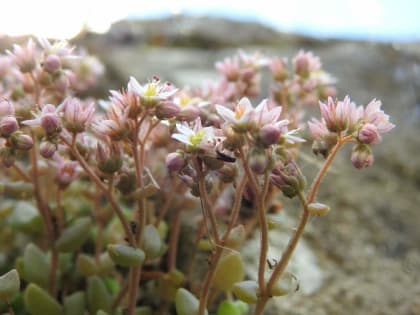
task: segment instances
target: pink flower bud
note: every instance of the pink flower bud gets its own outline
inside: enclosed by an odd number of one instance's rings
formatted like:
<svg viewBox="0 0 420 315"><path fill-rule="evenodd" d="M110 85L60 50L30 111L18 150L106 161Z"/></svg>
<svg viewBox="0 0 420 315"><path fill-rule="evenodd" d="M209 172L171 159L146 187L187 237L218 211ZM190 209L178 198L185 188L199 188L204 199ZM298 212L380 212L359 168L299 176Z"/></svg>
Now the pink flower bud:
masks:
<svg viewBox="0 0 420 315"><path fill-rule="evenodd" d="M30 150L33 146L33 142L32 138L28 135L24 134L19 131L17 131L11 135L11 141L14 147L15 148L21 150Z"/></svg>
<svg viewBox="0 0 420 315"><path fill-rule="evenodd" d="M249 154L249 159L248 159L251 170L257 174L263 174L267 168L268 164L268 161L264 150L260 149L254 149L256 150L252 150Z"/></svg>
<svg viewBox="0 0 420 315"><path fill-rule="evenodd" d="M169 172L177 172L179 171L185 166L186 162L184 157L183 154L182 154L178 152L171 152L173 153L169 153L166 158L166 165Z"/></svg>
<svg viewBox="0 0 420 315"><path fill-rule="evenodd" d="M374 158L371 150L369 146L365 144L359 144L355 146L352 148L351 161L352 163L355 168L360 169L368 167L372 165L374 161Z"/></svg>
<svg viewBox="0 0 420 315"><path fill-rule="evenodd" d="M294 69L296 73L297 74L303 77L307 77L309 74L309 61L306 55L298 55L294 61Z"/></svg>
<svg viewBox="0 0 420 315"><path fill-rule="evenodd" d="M0 134L5 137L8 137L13 133L19 129L19 126L17 121L15 117L11 116L6 116L8 117L3 117L0 121Z"/></svg>
<svg viewBox="0 0 420 315"><path fill-rule="evenodd" d="M54 144L48 141L47 141L40 143L40 152L41 156L47 159L52 157L56 151L57 150L57 146Z"/></svg>
<svg viewBox="0 0 420 315"><path fill-rule="evenodd" d="M199 108L193 105L188 105L186 106L181 108L181 109L177 116L177 119L181 121L193 121L199 116L200 112Z"/></svg>
<svg viewBox="0 0 420 315"><path fill-rule="evenodd" d="M158 118L163 120L165 119L169 119L173 117L177 116L181 109L179 105L171 101L166 101L156 107L156 111L155 113Z"/></svg>
<svg viewBox="0 0 420 315"><path fill-rule="evenodd" d="M59 158L61 159L56 163L56 176L55 178L57 183L63 188L67 187L70 184L75 180L77 179L78 175L78 162L74 161L69 161L63 159L63 158ZM58 155L53 155L56 156Z"/></svg>
<svg viewBox="0 0 420 315"><path fill-rule="evenodd" d="M281 132L280 128L277 127L273 124L267 124L260 129L259 133L259 137L264 144L267 145L277 144L278 143Z"/></svg>
<svg viewBox="0 0 420 315"><path fill-rule="evenodd" d="M5 99L0 99L0 116L14 116L15 113L15 109L12 103L9 101Z"/></svg>
<svg viewBox="0 0 420 315"><path fill-rule="evenodd" d="M277 164L273 170L270 178L272 183L280 189L286 197L292 198L304 189L306 184L306 180L300 170L297 166L293 161L289 161L284 164L282 163Z"/></svg>
<svg viewBox="0 0 420 315"><path fill-rule="evenodd" d="M61 65L61 61L59 57L55 54L49 54L45 59L43 65L44 70L51 74L55 72L60 69Z"/></svg>
<svg viewBox="0 0 420 315"><path fill-rule="evenodd" d="M59 131L60 123L60 118L54 113L46 113L42 115L40 119L40 123L42 127L46 132L46 133L50 135L55 133Z"/></svg>
<svg viewBox="0 0 420 315"><path fill-rule="evenodd" d="M237 167L233 164L229 163L225 163L223 167L217 171L218 173L218 177L222 182L227 183L233 182L236 177L238 172Z"/></svg>
<svg viewBox="0 0 420 315"><path fill-rule="evenodd" d="M120 169L122 166L121 150L117 144L112 144L106 148L98 142L97 147L96 156L99 170L107 174L112 174Z"/></svg>
<svg viewBox="0 0 420 315"><path fill-rule="evenodd" d="M381 141L381 137L376 126L375 125L370 123L365 123L359 131L358 136L358 140L363 143L366 144L375 144L380 142Z"/></svg>
<svg viewBox="0 0 420 315"><path fill-rule="evenodd" d="M3 165L7 168L11 167L13 165L15 161L15 156L14 151L12 148L6 147L4 147L0 149L0 159Z"/></svg>
<svg viewBox="0 0 420 315"><path fill-rule="evenodd" d="M286 65L286 60L278 58L273 58L270 62L268 66L272 73L274 80L279 81L283 81L287 79L288 73Z"/></svg>

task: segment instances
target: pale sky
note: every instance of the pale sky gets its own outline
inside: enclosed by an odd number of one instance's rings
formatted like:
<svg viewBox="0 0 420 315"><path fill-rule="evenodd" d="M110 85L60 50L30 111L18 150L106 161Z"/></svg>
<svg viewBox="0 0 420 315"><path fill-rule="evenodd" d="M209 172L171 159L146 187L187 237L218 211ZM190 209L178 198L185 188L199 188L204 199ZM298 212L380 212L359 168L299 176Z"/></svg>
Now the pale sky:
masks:
<svg viewBox="0 0 420 315"><path fill-rule="evenodd" d="M150 18L161 17L181 13L195 15L206 15L221 16L261 22L283 31L299 32L305 34L322 37L344 37L383 40L420 40L420 0L285 0L244 0L240 1L230 0L120 0L116 1L96 0L34 0L19 0L3 1L2 12L0 19L0 34L14 35L31 34L42 36L60 38L69 38L75 35L84 24L94 31L103 32L107 30L112 23L120 19L130 17Z"/></svg>

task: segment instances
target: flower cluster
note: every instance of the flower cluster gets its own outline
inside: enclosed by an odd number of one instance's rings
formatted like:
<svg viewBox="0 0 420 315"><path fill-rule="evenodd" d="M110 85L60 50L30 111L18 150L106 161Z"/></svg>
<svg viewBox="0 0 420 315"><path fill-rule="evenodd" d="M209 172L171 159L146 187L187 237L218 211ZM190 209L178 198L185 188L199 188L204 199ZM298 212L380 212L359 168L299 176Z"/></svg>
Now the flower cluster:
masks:
<svg viewBox="0 0 420 315"><path fill-rule="evenodd" d="M373 161L371 146L380 143L383 135L394 127L382 110L380 101L374 100L366 106L357 106L347 96L341 101L329 97L335 94L331 77L322 70L319 58L308 52L299 51L289 66L286 59L242 52L215 64L222 78L206 86L179 88L154 76L150 81L141 84L132 76L124 89L111 91L107 100L80 97L78 93L95 83L103 68L94 57L78 52L66 42L54 43L42 39L15 46L0 58L0 159L5 168L1 190L7 201L23 198L28 199L15 207L0 201L2 219L13 212L14 220L26 218L12 228L27 236L5 245L14 254L0 262L0 268L18 255L16 269L0 277L0 301L11 307L23 300L25 314L87 313L92 314L151 314L158 301L164 314L173 303L178 315L206 314L208 308L216 314L248 314L248 304L256 304L254 315L261 315L268 299L297 291L297 278L284 270L310 216L327 214L330 208L315 199L322 179L340 148L347 143L354 143L351 160L356 168L369 167ZM300 200L302 209L299 226L277 265L267 268L268 236L267 216L282 209L282 195ZM308 121L313 140L313 151L327 159L309 187L298 162L299 150L307 142L302 136L305 106L320 102L321 118ZM186 267L177 259L180 236L181 219L188 210L188 217L198 221L194 243L188 250L209 250L209 266L203 279L197 279L180 270L192 270L203 263L193 257ZM245 229L258 223L260 230L260 253L257 279L246 279L244 262L239 251L253 229ZM261 91L262 68L271 70L271 91ZM25 279L23 298L13 299L20 291L19 278ZM21 251L19 246L28 239L34 240ZM257 104L254 98L264 99ZM142 306L138 306L140 294Z"/></svg>
<svg viewBox="0 0 420 315"><path fill-rule="evenodd" d="M380 108L382 103L374 98L366 107L358 106L346 96L343 101L335 101L330 97L326 103L320 102L320 107L322 118L321 120L314 118L308 124L314 141L313 148L314 152L327 156L334 145L336 145L337 137L343 137L351 141L355 142L352 153L351 160L353 165L358 169L371 166L374 160L370 145L380 143L382 139L381 134L388 132L396 126L389 122L389 116L384 113Z"/></svg>

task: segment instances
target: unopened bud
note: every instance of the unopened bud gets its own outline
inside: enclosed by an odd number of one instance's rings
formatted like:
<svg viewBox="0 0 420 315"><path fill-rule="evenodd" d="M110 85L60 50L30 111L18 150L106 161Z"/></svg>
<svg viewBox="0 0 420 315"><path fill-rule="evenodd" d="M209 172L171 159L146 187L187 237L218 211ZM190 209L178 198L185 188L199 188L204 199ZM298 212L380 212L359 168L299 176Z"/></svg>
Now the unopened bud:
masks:
<svg viewBox="0 0 420 315"><path fill-rule="evenodd" d="M158 118L163 120L172 118L178 115L181 109L179 105L171 101L166 101L156 107L156 111L155 113Z"/></svg>
<svg viewBox="0 0 420 315"><path fill-rule="evenodd" d="M299 55L295 58L294 63L294 67L295 73L305 78L308 77L309 73L309 61L306 55Z"/></svg>
<svg viewBox="0 0 420 315"><path fill-rule="evenodd" d="M3 117L0 121L0 132L1 136L6 137L8 137L13 133L19 129L19 126L17 121L15 117L11 116L6 116L8 117Z"/></svg>
<svg viewBox="0 0 420 315"><path fill-rule="evenodd" d="M223 147L228 150L234 151L239 148L243 146L245 141L243 135L235 132L231 127L226 127L224 128L223 129L223 135L225 136L225 140L223 142Z"/></svg>
<svg viewBox="0 0 420 315"><path fill-rule="evenodd" d="M305 188L306 182L305 178L297 166L293 161L290 161L285 164L279 163L273 170L271 176L271 182L281 190L286 197L292 198Z"/></svg>
<svg viewBox="0 0 420 315"><path fill-rule="evenodd" d="M43 65L44 70L51 74L55 72L60 69L61 65L61 61L59 57L55 54L49 54L45 59Z"/></svg>
<svg viewBox="0 0 420 315"><path fill-rule="evenodd" d="M129 194L133 191L136 186L136 177L135 173L131 172L127 172L125 171L120 174L119 179L116 185L117 188L121 193L125 195Z"/></svg>
<svg viewBox="0 0 420 315"><path fill-rule="evenodd" d="M17 131L11 135L11 141L14 147L15 148L21 150L28 150L32 148L33 146L33 142L32 138L28 135L21 133L23 132Z"/></svg>
<svg viewBox="0 0 420 315"><path fill-rule="evenodd" d="M41 156L47 159L52 157L56 151L57 149L57 148L56 144L54 144L48 141L45 141L40 144L40 152Z"/></svg>
<svg viewBox="0 0 420 315"><path fill-rule="evenodd" d="M181 121L193 121L199 116L200 112L199 108L194 105L188 105L186 106L181 108L179 113L177 114L176 118Z"/></svg>
<svg viewBox="0 0 420 315"><path fill-rule="evenodd" d="M0 116L13 116L15 113L15 109L12 103L6 99L0 99Z"/></svg>
<svg viewBox="0 0 420 315"><path fill-rule="evenodd" d="M173 153L169 153L166 158L166 166L169 172L178 172L183 169L186 164L186 162L183 154L179 152L171 152Z"/></svg>
<svg viewBox="0 0 420 315"><path fill-rule="evenodd" d="M364 125L363 125L358 134L358 140L361 142L365 144L373 144L378 143L381 141L381 137L376 126L374 124L368 123Z"/></svg>
<svg viewBox="0 0 420 315"><path fill-rule="evenodd" d="M52 83L53 82L53 78L51 74L47 72L44 71L40 73L38 77L38 80L41 85L45 87L49 87Z"/></svg>
<svg viewBox="0 0 420 315"><path fill-rule="evenodd" d="M110 147L105 149L99 142L97 146L96 156L98 164L98 169L103 172L107 174L112 174L117 171L122 167L122 161L120 149L117 145L111 144Z"/></svg>
<svg viewBox="0 0 420 315"><path fill-rule="evenodd" d="M279 138L281 133L280 128L277 127L273 124L269 124L262 127L259 132L259 137L264 144L269 146L270 145L276 144L279 142Z"/></svg>
<svg viewBox="0 0 420 315"><path fill-rule="evenodd" d="M207 156L203 156L202 159L204 164L211 170L217 170L223 167L224 163L222 160L213 157Z"/></svg>
<svg viewBox="0 0 420 315"><path fill-rule="evenodd" d="M227 183L233 182L236 177L238 172L237 168L234 164L226 163L225 163L223 167L218 170L218 177L222 182Z"/></svg>
<svg viewBox="0 0 420 315"><path fill-rule="evenodd" d="M371 149L368 145L364 144L358 144L353 147L351 157L351 161L354 167L358 169L360 169L368 167L372 165L374 161L374 158Z"/></svg>
<svg viewBox="0 0 420 315"><path fill-rule="evenodd" d="M44 113L40 119L40 123L42 127L48 135L50 135L56 133L60 128L60 118L54 113Z"/></svg>
<svg viewBox="0 0 420 315"><path fill-rule="evenodd" d="M267 168L268 164L268 161L264 150L260 149L254 149L249 153L249 157L248 159L251 170L257 174L263 174Z"/></svg>
<svg viewBox="0 0 420 315"><path fill-rule="evenodd" d="M10 167L14 164L15 160L15 153L13 149L8 147L4 147L0 149L0 159L2 163L6 168Z"/></svg>

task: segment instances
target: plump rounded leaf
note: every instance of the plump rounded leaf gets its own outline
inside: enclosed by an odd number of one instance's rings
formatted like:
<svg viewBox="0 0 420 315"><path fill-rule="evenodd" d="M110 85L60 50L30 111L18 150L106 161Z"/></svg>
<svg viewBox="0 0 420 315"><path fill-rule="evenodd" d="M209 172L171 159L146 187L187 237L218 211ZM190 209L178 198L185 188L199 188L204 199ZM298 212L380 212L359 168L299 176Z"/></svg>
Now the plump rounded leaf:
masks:
<svg viewBox="0 0 420 315"><path fill-rule="evenodd" d="M44 288L48 287L49 264L48 259L44 253L35 245L30 242L25 248L23 258L23 277L27 282L31 282L35 283Z"/></svg>
<svg viewBox="0 0 420 315"><path fill-rule="evenodd" d="M67 315L80 315L85 313L86 306L85 303L85 293L81 291L72 294L64 298L64 314Z"/></svg>
<svg viewBox="0 0 420 315"><path fill-rule="evenodd" d="M66 252L72 252L76 250L88 239L91 223L91 219L86 217L78 220L71 226L65 229L57 241L56 246L59 251Z"/></svg>
<svg viewBox="0 0 420 315"><path fill-rule="evenodd" d="M88 278L87 293L87 303L88 309L91 314L96 314L98 310L102 310L106 312L111 313L111 307L112 299L106 287L101 278L97 276L93 276Z"/></svg>
<svg viewBox="0 0 420 315"><path fill-rule="evenodd" d="M233 301L226 300L219 304L219 305L217 309L217 315L241 315L241 313L239 309L238 309Z"/></svg>
<svg viewBox="0 0 420 315"><path fill-rule="evenodd" d="M54 299L44 290L35 284L31 283L26 287L24 295L24 301L26 310L32 315L62 315L63 311L62 306Z"/></svg>
<svg viewBox="0 0 420 315"><path fill-rule="evenodd" d="M159 232L155 226L153 225L147 225L144 229L142 235L142 245L141 247L144 251L146 255L147 259L152 259L157 257L161 254L162 244L162 243Z"/></svg>
<svg viewBox="0 0 420 315"><path fill-rule="evenodd" d="M138 266L142 264L145 258L145 254L141 249L132 247L128 245L122 244L110 244L107 248L109 255L114 262L119 265L127 267Z"/></svg>
<svg viewBox="0 0 420 315"><path fill-rule="evenodd" d="M91 276L96 274L98 270L97 269L94 258L89 255L85 254L79 254L77 258L76 265L77 271L81 273L82 275L87 276Z"/></svg>
<svg viewBox="0 0 420 315"><path fill-rule="evenodd" d="M213 287L221 290L230 291L235 283L242 281L244 277L244 264L240 253L236 252L231 252L221 257L217 266L214 274Z"/></svg>
<svg viewBox="0 0 420 315"><path fill-rule="evenodd" d="M272 288L272 292L273 296L282 296L295 292L299 289L299 282L297 278L293 274L289 272L284 272L281 276L277 281Z"/></svg>
<svg viewBox="0 0 420 315"><path fill-rule="evenodd" d="M3 301L8 301L19 292L20 286L20 280L19 275L16 269L13 269L0 277L0 300Z"/></svg>
<svg viewBox="0 0 420 315"><path fill-rule="evenodd" d="M113 273L115 269L115 264L113 260L111 258L108 252L104 252L100 255L99 260L99 267L98 274L100 274L102 276L109 275Z"/></svg>
<svg viewBox="0 0 420 315"><path fill-rule="evenodd" d="M98 310L96 314L97 315L109 315L109 314L101 310Z"/></svg>
<svg viewBox="0 0 420 315"><path fill-rule="evenodd" d="M240 300L237 300L233 302L235 306L239 311L240 314L243 315L248 314L249 310L249 305L246 303Z"/></svg>
<svg viewBox="0 0 420 315"><path fill-rule="evenodd" d="M43 223L38 211L35 206L31 203L24 201L18 201L14 207L13 211L8 219L9 224L13 227L24 232L39 234L43 229Z"/></svg>
<svg viewBox="0 0 420 315"><path fill-rule="evenodd" d="M198 314L199 306L199 300L191 293L187 290L183 288L179 288L176 293L175 300L175 306L177 314L178 315L196 315ZM207 315L207 311L204 313Z"/></svg>
<svg viewBox="0 0 420 315"><path fill-rule="evenodd" d="M151 315L153 314L152 309L148 306L140 306L142 307L137 307L134 312L134 315Z"/></svg>
<svg viewBox="0 0 420 315"><path fill-rule="evenodd" d="M226 246L233 248L237 248L242 245L243 242L245 241L246 235L245 229L243 225L242 224L237 226L232 229L226 242Z"/></svg>
<svg viewBox="0 0 420 315"><path fill-rule="evenodd" d="M236 297L242 301L247 303L252 304L256 303L258 299L258 285L255 281L249 280L246 281L238 282L234 284L232 290Z"/></svg>
<svg viewBox="0 0 420 315"><path fill-rule="evenodd" d="M158 226L157 228L161 239L166 239L167 233L168 235L169 228L168 224L164 221L161 221Z"/></svg>
<svg viewBox="0 0 420 315"><path fill-rule="evenodd" d="M170 302L173 302L175 298L178 288L181 287L182 283L184 282L185 276L181 271L175 269L171 271L164 277L161 277L158 282L158 295L163 299Z"/></svg>
<svg viewBox="0 0 420 315"><path fill-rule="evenodd" d="M310 214L317 215L323 215L327 214L330 210L330 208L328 205L316 202L317 203L310 203L308 206L308 211Z"/></svg>

